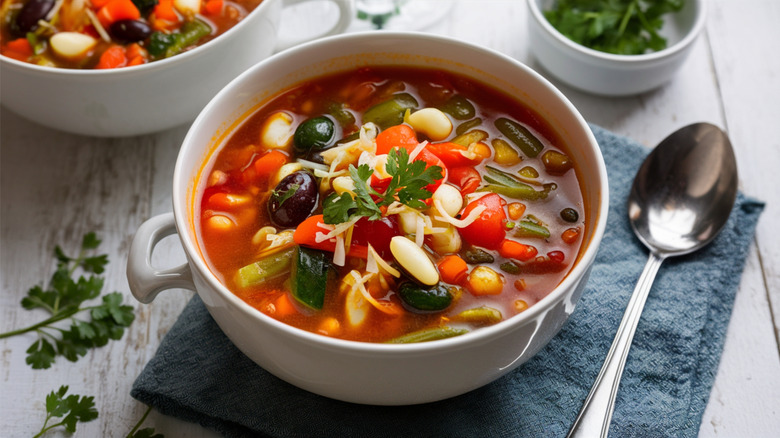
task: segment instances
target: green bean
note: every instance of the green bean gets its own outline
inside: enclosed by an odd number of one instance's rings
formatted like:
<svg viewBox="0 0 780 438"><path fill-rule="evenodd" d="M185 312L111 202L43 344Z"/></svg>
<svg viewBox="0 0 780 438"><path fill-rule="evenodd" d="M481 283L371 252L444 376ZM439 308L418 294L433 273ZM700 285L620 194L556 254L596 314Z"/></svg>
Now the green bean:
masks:
<svg viewBox="0 0 780 438"><path fill-rule="evenodd" d="M363 116L363 123L371 122L384 129L403 123L404 114L407 109L415 109L418 105L417 100L411 95L407 93L400 93L395 95L390 99L373 106L366 111Z"/></svg>
<svg viewBox="0 0 780 438"><path fill-rule="evenodd" d="M445 326L425 329L417 331L389 340L385 343L398 344L403 344L423 342L438 340L463 335L469 331L465 329L457 329Z"/></svg>
<svg viewBox="0 0 780 438"><path fill-rule="evenodd" d="M478 248L472 248L467 250L463 254L463 259L468 263L473 264L494 263L494 257L490 254L485 251Z"/></svg>
<svg viewBox="0 0 780 438"><path fill-rule="evenodd" d="M539 224L527 220L523 220L518 222L514 228L515 232L514 233L516 237L541 238L546 239L550 237L550 231L545 227Z"/></svg>
<svg viewBox="0 0 780 438"><path fill-rule="evenodd" d="M192 20L184 24L178 34L174 34L174 39L173 44L168 47L165 52L165 57L171 57L181 52L188 47L194 44L203 37L210 34L212 30L210 26L204 22L199 20Z"/></svg>
<svg viewBox="0 0 780 438"><path fill-rule="evenodd" d="M271 255L256 262L250 264L239 269L236 275L236 282L239 287L244 288L262 284L269 280L290 271L294 250L289 249Z"/></svg>
<svg viewBox="0 0 780 438"><path fill-rule="evenodd" d="M486 306L475 308L465 310L452 317L452 320L474 324L487 325L498 323L503 319L501 312L494 308Z"/></svg>
<svg viewBox="0 0 780 438"><path fill-rule="evenodd" d="M540 140L533 135L527 128L515 121L505 118L500 118L495 121L496 128L521 150L524 154L530 157L535 157L541 152L544 147Z"/></svg>

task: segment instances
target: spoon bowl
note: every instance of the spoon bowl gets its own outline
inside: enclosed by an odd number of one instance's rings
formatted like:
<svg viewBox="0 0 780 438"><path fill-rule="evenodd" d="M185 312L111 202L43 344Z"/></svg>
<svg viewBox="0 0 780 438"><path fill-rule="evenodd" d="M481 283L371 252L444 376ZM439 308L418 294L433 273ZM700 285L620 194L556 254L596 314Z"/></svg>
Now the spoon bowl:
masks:
<svg viewBox="0 0 780 438"><path fill-rule="evenodd" d="M725 226L736 199L738 177L734 153L727 135L716 126L706 123L696 123L682 128L667 137L650 153L641 166L634 180L628 201L628 213L631 226L637 236L650 251L649 258L632 294L614 340L595 382L569 432L568 437L607 437L621 376L639 319L656 274L661 264L666 257L688 254L701 248L713 240Z"/></svg>

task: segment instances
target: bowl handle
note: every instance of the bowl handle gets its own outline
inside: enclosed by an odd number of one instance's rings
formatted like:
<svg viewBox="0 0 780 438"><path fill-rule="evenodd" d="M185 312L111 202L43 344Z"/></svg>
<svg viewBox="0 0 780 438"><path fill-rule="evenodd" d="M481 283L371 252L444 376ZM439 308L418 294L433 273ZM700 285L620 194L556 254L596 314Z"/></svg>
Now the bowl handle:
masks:
<svg viewBox="0 0 780 438"><path fill-rule="evenodd" d="M275 52L279 52L304 42L320 38L326 36L335 35L343 32L348 28L356 14L354 0L328 0L332 3L335 4L339 11L339 17L335 24L326 32L319 34L296 39L286 38L279 38L276 44ZM308 2L313 0L284 0L283 8L287 8L297 4Z"/></svg>
<svg viewBox="0 0 780 438"><path fill-rule="evenodd" d="M156 296L160 292L167 289L180 288L195 290L190 268L187 263L168 269L158 269L152 266L151 260L154 247L164 238L177 232L173 213L167 213L150 218L141 225L137 231L130 246L127 265L127 276L131 292L137 300L143 303L150 303Z"/></svg>

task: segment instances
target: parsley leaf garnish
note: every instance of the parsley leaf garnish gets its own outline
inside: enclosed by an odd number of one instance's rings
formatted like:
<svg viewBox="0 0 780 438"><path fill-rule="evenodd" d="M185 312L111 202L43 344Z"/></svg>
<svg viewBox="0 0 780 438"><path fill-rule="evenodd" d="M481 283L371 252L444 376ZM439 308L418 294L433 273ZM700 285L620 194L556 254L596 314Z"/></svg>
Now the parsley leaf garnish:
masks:
<svg viewBox="0 0 780 438"><path fill-rule="evenodd" d="M625 0L621 1L607 0L557 0L553 8L544 12L545 17L556 29L568 38L577 43L593 49L609 53L630 55L662 50L666 47L667 41L658 32L663 26L663 15L681 10L686 0Z"/></svg>
<svg viewBox="0 0 780 438"><path fill-rule="evenodd" d="M46 407L47 415L42 428L35 438L42 436L49 430L63 425L68 433L75 433L77 422L86 422L94 420L98 417L98 413L95 408L94 397L90 396L69 395L65 396L68 390L68 386L61 386L57 392L52 391L46 398ZM54 424L48 422L54 418L62 418L62 420Z"/></svg>
<svg viewBox="0 0 780 438"><path fill-rule="evenodd" d="M0 334L0 339L33 331L37 332L39 337L27 350L26 362L34 369L50 368L58 354L73 362L86 354L89 349L105 345L110 340L118 340L123 336L125 328L129 326L134 319L133 307L122 303L123 296L117 291L102 296L102 303L94 305L83 305L86 301L98 298L104 285L104 279L96 275L103 272L108 261L106 255L92 255L91 252L97 248L101 242L94 233L89 233L84 236L78 256L72 257L65 254L59 246L55 248L54 255L58 263L47 288L37 285L29 289L27 296L22 299L21 304L27 310L42 309L49 313L50 317L29 327ZM59 327L54 324L70 318L71 324L69 329ZM89 276L74 277L74 273L78 269ZM80 313L89 314L89 320L76 317Z"/></svg>
<svg viewBox="0 0 780 438"><path fill-rule="evenodd" d="M382 211L381 207L390 205L393 201L398 201L413 208L421 209L427 207L424 201L433 195L425 187L442 178L442 168L438 166L426 167L427 163L421 160L417 160L410 163L408 151L404 147L390 150L385 168L391 179L386 189L381 192L376 191L368 182L374 170L365 164L356 167L350 164L349 173L354 185L354 197L349 193L345 192L340 195L334 193L327 197L324 202L323 217L326 224L336 224L345 222L355 217L366 217L370 220L377 220L382 218Z"/></svg>
<svg viewBox="0 0 780 438"><path fill-rule="evenodd" d="M300 184L291 184L285 191L281 191L273 190L271 194L271 198L273 202L275 202L277 206L281 206L283 203L294 195L300 187Z"/></svg>

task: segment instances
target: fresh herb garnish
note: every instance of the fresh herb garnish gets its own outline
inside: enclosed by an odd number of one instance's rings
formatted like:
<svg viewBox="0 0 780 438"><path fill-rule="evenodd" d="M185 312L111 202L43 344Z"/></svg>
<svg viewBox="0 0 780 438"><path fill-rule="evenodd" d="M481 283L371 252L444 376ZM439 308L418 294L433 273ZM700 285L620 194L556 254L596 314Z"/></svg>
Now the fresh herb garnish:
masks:
<svg viewBox="0 0 780 438"><path fill-rule="evenodd" d="M349 173L354 185L354 197L349 193L345 192L340 195L332 194L325 200L323 214L325 224L336 224L345 222L354 217L366 217L370 220L377 220L382 218L382 212L381 207L390 205L393 201L398 201L413 208L426 208L424 201L433 195L425 187L442 178L442 169L438 166L426 167L427 163L421 160L417 160L410 163L408 151L402 147L389 151L385 171L392 177L385 191L377 192L368 182L373 172L369 165L364 164L356 167L349 165Z"/></svg>
<svg viewBox="0 0 780 438"><path fill-rule="evenodd" d="M122 296L118 291L103 296L101 304L81 307L84 302L98 297L103 287L103 278L96 275L102 273L108 261L106 255L87 255L90 251L95 250L101 242L93 233L88 233L83 238L79 255L74 258L66 255L58 245L55 249L55 256L58 262L56 270L52 276L47 290L37 284L29 290L27 296L21 300L22 306L28 310L39 308L51 313L50 317L29 327L0 334L0 339L33 331L38 333L39 337L27 350L26 362L35 369L49 368L55 360L56 355L60 355L73 362L85 355L88 349L105 345L110 339L117 340L121 338L125 329L134 319L133 307L122 304ZM54 324L68 318L72 321L70 329L57 328ZM77 280L71 277L79 267L85 273L91 274L87 277L79 276ZM78 319L76 315L83 312L89 312L90 320Z"/></svg>
<svg viewBox="0 0 780 438"><path fill-rule="evenodd" d="M553 8L544 12L545 17L563 35L577 43L593 49L609 53L629 55L644 54L649 50L658 51L666 48L667 42L658 32L663 26L663 15L678 11L683 7L685 0L557 0Z"/></svg>
<svg viewBox="0 0 780 438"><path fill-rule="evenodd" d="M294 195L300 187L300 184L291 184L286 190L282 191L272 190L271 197L272 201L276 203L277 207L282 205L283 203Z"/></svg>
<svg viewBox="0 0 780 438"><path fill-rule="evenodd" d="M39 433L34 436L34 438L40 437L48 431L56 427L64 426L67 432L74 433L78 422L88 422L98 418L98 413L95 408L94 397L90 396L69 395L65 396L68 390L68 386L61 386L57 392L52 391L46 398L46 408L47 414L42 428ZM63 418L58 423L50 424L48 422L54 418Z"/></svg>

